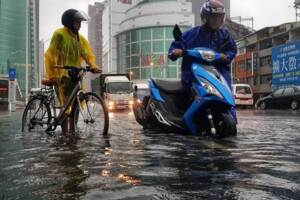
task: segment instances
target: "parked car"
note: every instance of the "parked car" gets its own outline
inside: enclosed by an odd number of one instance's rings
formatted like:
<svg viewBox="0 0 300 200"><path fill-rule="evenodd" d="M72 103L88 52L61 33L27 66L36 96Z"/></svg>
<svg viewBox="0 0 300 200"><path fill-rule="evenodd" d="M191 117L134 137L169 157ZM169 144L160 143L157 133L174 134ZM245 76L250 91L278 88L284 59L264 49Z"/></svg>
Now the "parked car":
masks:
<svg viewBox="0 0 300 200"><path fill-rule="evenodd" d="M295 110L299 108L300 98L300 89L296 87L289 87L285 88L282 88L274 91L274 92L267 96L259 99L258 100L256 103L255 107L260 109L275 108L290 108L294 110Z"/></svg>
<svg viewBox="0 0 300 200"><path fill-rule="evenodd" d="M233 93L235 101L235 104L238 106L253 106L253 93L250 85L248 84L233 84Z"/></svg>

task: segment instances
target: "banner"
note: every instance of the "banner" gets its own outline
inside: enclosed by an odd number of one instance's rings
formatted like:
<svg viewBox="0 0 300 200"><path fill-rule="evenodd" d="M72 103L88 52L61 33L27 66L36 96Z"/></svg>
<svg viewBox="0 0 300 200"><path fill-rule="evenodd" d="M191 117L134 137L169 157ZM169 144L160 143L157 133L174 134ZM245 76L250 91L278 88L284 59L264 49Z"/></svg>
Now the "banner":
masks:
<svg viewBox="0 0 300 200"><path fill-rule="evenodd" d="M166 62L165 61L164 55L160 54L161 55L155 54L145 54L147 55L141 54L140 57L141 61L141 65L144 66L158 66L162 67L165 66Z"/></svg>
<svg viewBox="0 0 300 200"><path fill-rule="evenodd" d="M272 88L275 89L280 87L284 87L294 85L300 85L300 42L296 42L298 43L291 43L284 45L279 46L272 49L272 57L273 69L272 84Z"/></svg>

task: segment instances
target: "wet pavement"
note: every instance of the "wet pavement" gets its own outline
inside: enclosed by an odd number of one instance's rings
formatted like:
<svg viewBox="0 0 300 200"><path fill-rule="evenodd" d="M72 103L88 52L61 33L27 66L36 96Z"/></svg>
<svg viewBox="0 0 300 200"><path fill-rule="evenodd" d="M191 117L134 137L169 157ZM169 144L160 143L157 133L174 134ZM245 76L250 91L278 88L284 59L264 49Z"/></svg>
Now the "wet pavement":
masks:
<svg viewBox="0 0 300 200"><path fill-rule="evenodd" d="M20 132L21 122L21 112L10 113L0 112L0 200L13 199L103 199L107 200L126 199L136 200L159 199L248 199L300 199L300 113L289 111L264 111L240 110L239 114L238 137L219 140L174 134L146 132L134 121L132 113L116 113L111 117L110 136L106 138L97 135L82 139L63 137L59 132L53 136L42 133L25 134Z"/></svg>

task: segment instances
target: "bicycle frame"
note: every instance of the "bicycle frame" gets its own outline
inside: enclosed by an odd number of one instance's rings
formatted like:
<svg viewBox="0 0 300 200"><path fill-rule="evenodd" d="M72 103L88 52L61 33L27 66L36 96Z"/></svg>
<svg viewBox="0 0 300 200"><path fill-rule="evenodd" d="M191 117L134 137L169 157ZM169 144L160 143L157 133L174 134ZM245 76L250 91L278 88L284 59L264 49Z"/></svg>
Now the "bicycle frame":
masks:
<svg viewBox="0 0 300 200"><path fill-rule="evenodd" d="M50 122L49 126L48 126L47 130L52 127L55 127L54 129L59 125L61 125L66 116L67 115L65 115L69 107L73 105L75 98L78 102L78 104L80 104L79 95L80 93L84 93L84 91L82 89L82 85L81 81L85 74L85 72L84 71L81 75L80 73L80 77L77 84L76 85L71 94L68 98L67 101L61 109L57 117L55 115L54 120L55 121ZM52 108L56 109L55 107ZM52 129L49 130L53 130L53 128Z"/></svg>

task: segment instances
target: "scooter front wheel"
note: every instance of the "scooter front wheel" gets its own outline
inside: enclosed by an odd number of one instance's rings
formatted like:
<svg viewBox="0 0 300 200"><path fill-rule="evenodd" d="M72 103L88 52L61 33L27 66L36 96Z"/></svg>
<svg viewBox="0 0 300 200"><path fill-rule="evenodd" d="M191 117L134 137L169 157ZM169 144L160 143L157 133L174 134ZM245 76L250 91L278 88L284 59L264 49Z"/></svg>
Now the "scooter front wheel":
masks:
<svg viewBox="0 0 300 200"><path fill-rule="evenodd" d="M213 116L213 121L214 127L216 131L215 135L212 136L218 138L223 138L237 135L237 129L236 124L231 114L222 112L220 113L214 113Z"/></svg>

